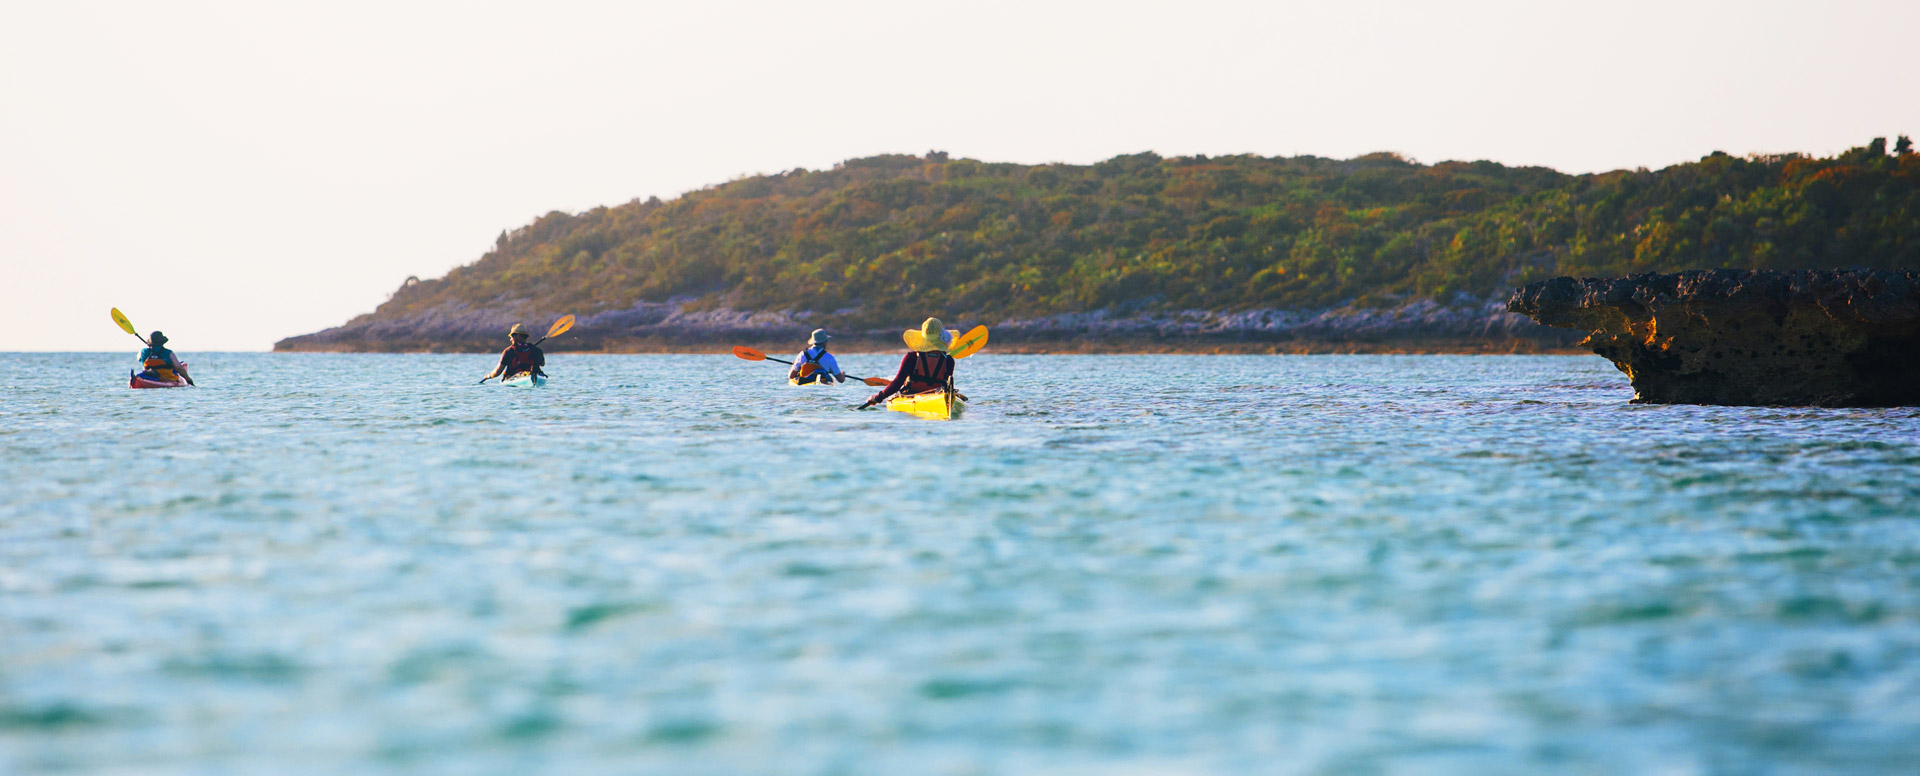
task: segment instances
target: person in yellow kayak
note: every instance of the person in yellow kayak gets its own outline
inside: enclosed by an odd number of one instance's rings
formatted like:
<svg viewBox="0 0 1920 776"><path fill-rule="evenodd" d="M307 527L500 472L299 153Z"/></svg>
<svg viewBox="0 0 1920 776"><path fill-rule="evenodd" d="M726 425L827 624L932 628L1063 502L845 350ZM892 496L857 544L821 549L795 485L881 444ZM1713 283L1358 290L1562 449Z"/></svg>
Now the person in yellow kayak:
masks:
<svg viewBox="0 0 1920 776"><path fill-rule="evenodd" d="M945 389L953 390L956 359L948 353L960 332L945 329L938 318L928 318L919 330L903 331L903 339L910 350L903 357L897 372L888 385L862 405L862 409L876 405L895 395L911 395Z"/></svg>
<svg viewBox="0 0 1920 776"><path fill-rule="evenodd" d="M845 382L846 378L833 355L827 352L827 342L832 338L822 329L816 329L811 334L806 348L795 357L788 378L801 385L824 382ZM805 364L814 364L817 369L803 376Z"/></svg>
<svg viewBox="0 0 1920 776"><path fill-rule="evenodd" d="M511 344L502 352L499 364L482 382L495 377L509 378L525 372L530 372L539 377L547 377L543 370L544 362L544 353L539 346L528 342L529 334L523 325L516 323L511 329L509 335Z"/></svg>
<svg viewBox="0 0 1920 776"><path fill-rule="evenodd" d="M137 375L142 379L163 382L173 382L184 379L190 386L194 384L192 378L188 375L184 364L180 362L176 354L165 346L169 340L161 331L153 331L148 338L148 346L142 349L139 355L144 371Z"/></svg>

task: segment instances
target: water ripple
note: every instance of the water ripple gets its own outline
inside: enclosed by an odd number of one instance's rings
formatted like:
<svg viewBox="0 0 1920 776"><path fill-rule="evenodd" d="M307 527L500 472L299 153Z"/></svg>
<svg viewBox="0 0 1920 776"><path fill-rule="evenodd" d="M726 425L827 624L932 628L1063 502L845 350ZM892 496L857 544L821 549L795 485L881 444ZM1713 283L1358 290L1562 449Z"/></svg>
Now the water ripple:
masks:
<svg viewBox="0 0 1920 776"><path fill-rule="evenodd" d="M1920 756L1920 411L1643 406L1599 358L1330 356L974 357L960 371L974 407L954 424L850 410L866 389L788 389L776 370L723 356L554 356L554 383L534 392L472 385L487 356L199 354L200 390L131 392L116 380L123 356L5 354L0 366L22 375L0 407L7 498L0 506L0 770L27 773L1386 773L1895 773ZM850 370L882 373L892 357L850 355Z"/></svg>

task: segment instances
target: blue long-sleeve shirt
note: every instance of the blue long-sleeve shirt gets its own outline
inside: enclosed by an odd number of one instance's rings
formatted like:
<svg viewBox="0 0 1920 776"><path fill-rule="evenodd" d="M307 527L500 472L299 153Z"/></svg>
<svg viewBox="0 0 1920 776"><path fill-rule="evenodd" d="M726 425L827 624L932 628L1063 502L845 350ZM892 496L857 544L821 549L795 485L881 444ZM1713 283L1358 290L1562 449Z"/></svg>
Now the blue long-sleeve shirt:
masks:
<svg viewBox="0 0 1920 776"><path fill-rule="evenodd" d="M823 348L810 348L801 352L793 358L794 364L790 371L790 377L797 378L803 365L807 363L817 363L821 372L831 375L837 380L844 381L844 375L837 363L835 358Z"/></svg>

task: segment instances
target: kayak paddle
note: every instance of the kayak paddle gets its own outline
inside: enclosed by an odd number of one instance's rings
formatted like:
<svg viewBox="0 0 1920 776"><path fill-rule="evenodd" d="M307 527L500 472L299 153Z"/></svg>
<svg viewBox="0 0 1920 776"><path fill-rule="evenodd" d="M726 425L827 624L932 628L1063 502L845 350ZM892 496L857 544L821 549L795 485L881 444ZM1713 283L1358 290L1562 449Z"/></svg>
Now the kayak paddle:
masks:
<svg viewBox="0 0 1920 776"><path fill-rule="evenodd" d="M125 331L138 339L145 345L151 347L151 343L141 336L123 313L116 307L110 310L111 316L117 325Z"/></svg>
<svg viewBox="0 0 1920 776"><path fill-rule="evenodd" d="M128 333L134 336L145 345L151 348L153 344L140 335L127 317L116 307L109 310L112 318L118 326ZM182 370L178 372L179 376L187 382L189 386L197 386L191 377Z"/></svg>
<svg viewBox="0 0 1920 776"><path fill-rule="evenodd" d="M984 325L978 325L956 340L950 352L955 359L961 359L966 358L978 352L986 344L988 337L988 331Z"/></svg>
<svg viewBox="0 0 1920 776"><path fill-rule="evenodd" d="M742 346L737 346L732 349L735 356L744 360L755 361L773 361L779 363L791 365L794 362L768 356L760 351Z"/></svg>
<svg viewBox="0 0 1920 776"><path fill-rule="evenodd" d="M888 380L876 377L863 378L852 375L844 375L847 379L860 381L870 386L883 387L889 384ZM800 378L807 378L822 368L816 363L808 363L802 365L800 369Z"/></svg>
<svg viewBox="0 0 1920 776"><path fill-rule="evenodd" d="M569 330L575 324L575 315L569 314L555 321L546 335L530 344L536 346L545 341ZM481 379L478 384L483 384L488 380L493 379L493 374Z"/></svg>
<svg viewBox="0 0 1920 776"><path fill-rule="evenodd" d="M564 316L556 321L545 336L544 336L532 344L537 345L546 340L568 331L574 325L575 319L574 315L569 314Z"/></svg>

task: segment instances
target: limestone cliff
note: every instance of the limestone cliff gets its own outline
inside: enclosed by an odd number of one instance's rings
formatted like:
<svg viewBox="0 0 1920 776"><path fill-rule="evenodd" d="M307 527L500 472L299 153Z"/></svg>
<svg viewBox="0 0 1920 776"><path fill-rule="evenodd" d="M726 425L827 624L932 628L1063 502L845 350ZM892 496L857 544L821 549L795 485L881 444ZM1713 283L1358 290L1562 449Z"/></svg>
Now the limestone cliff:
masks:
<svg viewBox="0 0 1920 776"><path fill-rule="evenodd" d="M1637 392L1635 402L1791 406L1920 406L1920 270L1821 270L1779 271L1722 269L1595 279L1557 278L1516 289L1507 308L1549 326L1589 330L1584 344L1626 373Z"/></svg>

